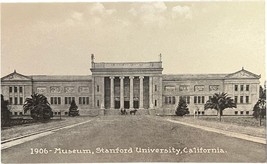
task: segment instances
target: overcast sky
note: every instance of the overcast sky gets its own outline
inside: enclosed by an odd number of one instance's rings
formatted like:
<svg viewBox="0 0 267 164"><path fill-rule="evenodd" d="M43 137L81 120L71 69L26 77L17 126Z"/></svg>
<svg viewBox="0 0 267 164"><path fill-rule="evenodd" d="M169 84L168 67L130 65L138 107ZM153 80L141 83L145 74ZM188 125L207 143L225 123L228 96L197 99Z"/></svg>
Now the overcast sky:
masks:
<svg viewBox="0 0 267 164"><path fill-rule="evenodd" d="M1 31L2 38L1 69L2 77L14 71L27 75L37 74L58 75L90 75L90 54L95 53L96 62L153 61L158 61L161 52L163 62L164 74L205 73L234 73L243 67L247 70L262 75L262 82L265 78L264 21L264 1L250 2L190 2L125 3L46 3L24 4L2 4Z"/></svg>

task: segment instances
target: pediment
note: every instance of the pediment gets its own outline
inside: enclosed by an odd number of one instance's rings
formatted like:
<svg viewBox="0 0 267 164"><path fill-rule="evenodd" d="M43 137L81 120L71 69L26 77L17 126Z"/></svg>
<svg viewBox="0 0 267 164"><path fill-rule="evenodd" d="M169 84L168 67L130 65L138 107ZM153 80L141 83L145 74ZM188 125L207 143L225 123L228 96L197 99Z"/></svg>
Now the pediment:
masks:
<svg viewBox="0 0 267 164"><path fill-rule="evenodd" d="M27 81L31 80L31 78L27 76L25 76L16 72L15 70L14 72L2 78L1 77L1 81Z"/></svg>
<svg viewBox="0 0 267 164"><path fill-rule="evenodd" d="M260 75L256 75L256 74L250 72L243 69L239 71L228 75L227 74L226 78L244 79L251 78L249 79L254 78L255 78L259 79L260 77Z"/></svg>

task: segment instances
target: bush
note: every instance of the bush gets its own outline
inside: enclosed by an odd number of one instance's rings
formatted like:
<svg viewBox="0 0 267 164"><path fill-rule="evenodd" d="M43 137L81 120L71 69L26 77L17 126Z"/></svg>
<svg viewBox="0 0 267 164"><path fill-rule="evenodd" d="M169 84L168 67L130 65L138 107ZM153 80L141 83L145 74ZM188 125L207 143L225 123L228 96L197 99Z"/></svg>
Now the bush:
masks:
<svg viewBox="0 0 267 164"><path fill-rule="evenodd" d="M69 110L69 116L79 116L79 112L78 107L75 102L76 101L72 100Z"/></svg>
<svg viewBox="0 0 267 164"><path fill-rule="evenodd" d="M177 116L183 116L187 114L189 114L189 110L187 106L186 100L184 98L180 97L179 101L178 106L175 113L176 113Z"/></svg>

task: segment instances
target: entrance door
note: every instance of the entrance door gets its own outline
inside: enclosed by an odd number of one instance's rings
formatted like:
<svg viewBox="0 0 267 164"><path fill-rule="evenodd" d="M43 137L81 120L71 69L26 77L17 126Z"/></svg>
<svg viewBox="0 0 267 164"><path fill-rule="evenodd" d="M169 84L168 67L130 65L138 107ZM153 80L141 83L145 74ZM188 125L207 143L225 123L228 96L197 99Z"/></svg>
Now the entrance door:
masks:
<svg viewBox="0 0 267 164"><path fill-rule="evenodd" d="M130 104L129 101L124 101L124 107L125 109L129 109Z"/></svg>
<svg viewBox="0 0 267 164"><path fill-rule="evenodd" d="M134 101L133 106L136 110L137 109L139 108L139 101Z"/></svg>
<svg viewBox="0 0 267 164"><path fill-rule="evenodd" d="M115 99L115 109L119 109L120 107L120 101L116 101Z"/></svg>

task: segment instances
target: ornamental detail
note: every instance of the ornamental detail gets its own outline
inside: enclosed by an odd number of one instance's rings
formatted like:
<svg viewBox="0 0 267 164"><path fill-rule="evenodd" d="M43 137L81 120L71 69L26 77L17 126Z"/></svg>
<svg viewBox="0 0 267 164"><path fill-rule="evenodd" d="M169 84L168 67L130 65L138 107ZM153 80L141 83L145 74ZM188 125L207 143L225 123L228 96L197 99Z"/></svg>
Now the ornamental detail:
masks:
<svg viewBox="0 0 267 164"><path fill-rule="evenodd" d="M74 87L72 86L70 87L65 87L64 90L65 93L74 93L75 91L74 92Z"/></svg>
<svg viewBox="0 0 267 164"><path fill-rule="evenodd" d="M180 85L179 87L179 91L189 91L189 85Z"/></svg>
<svg viewBox="0 0 267 164"><path fill-rule="evenodd" d="M198 92L203 91L204 91L204 85L197 85L194 87L194 91Z"/></svg>
<svg viewBox="0 0 267 164"><path fill-rule="evenodd" d="M83 86L79 87L79 92L84 93L89 93L89 87L88 87Z"/></svg>
<svg viewBox="0 0 267 164"><path fill-rule="evenodd" d="M53 93L60 93L61 91L60 87L58 86L54 86L50 87L50 92Z"/></svg>
<svg viewBox="0 0 267 164"><path fill-rule="evenodd" d="M209 87L209 91L218 91L219 89L219 85L210 85Z"/></svg>
<svg viewBox="0 0 267 164"><path fill-rule="evenodd" d="M42 94L47 92L47 88L45 87L37 87L37 93Z"/></svg>

